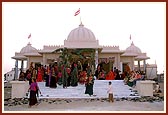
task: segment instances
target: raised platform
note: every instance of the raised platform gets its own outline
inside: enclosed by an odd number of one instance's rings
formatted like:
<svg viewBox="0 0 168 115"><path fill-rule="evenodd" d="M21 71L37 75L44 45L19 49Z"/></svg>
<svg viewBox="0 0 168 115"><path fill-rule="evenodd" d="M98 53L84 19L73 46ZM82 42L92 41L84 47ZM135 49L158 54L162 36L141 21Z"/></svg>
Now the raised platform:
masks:
<svg viewBox="0 0 168 115"><path fill-rule="evenodd" d="M124 85L124 84L123 80L95 80L93 88L93 96L89 96L88 94L85 94L85 85L78 84L78 86L74 87L71 86L67 88L63 88L62 85L57 85L57 88L50 88L45 86L45 82L38 82L39 87L41 91L42 95L39 96L39 98L106 98L108 97L107 90L108 86L108 82L111 81L112 83L113 88L113 92L114 98L124 98L131 97L129 98L140 97L137 94L135 95L135 92L132 92L132 88L127 85ZM132 96L133 94L134 96Z"/></svg>

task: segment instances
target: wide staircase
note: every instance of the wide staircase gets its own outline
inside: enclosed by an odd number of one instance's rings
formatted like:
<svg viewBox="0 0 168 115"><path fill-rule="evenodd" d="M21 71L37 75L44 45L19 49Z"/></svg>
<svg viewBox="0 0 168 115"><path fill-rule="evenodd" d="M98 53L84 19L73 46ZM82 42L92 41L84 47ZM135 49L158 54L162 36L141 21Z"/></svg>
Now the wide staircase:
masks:
<svg viewBox="0 0 168 115"><path fill-rule="evenodd" d="M96 80L94 81L93 92L93 96L89 96L88 94L85 94L85 85L78 84L78 86L74 87L71 86L66 88L63 88L63 86L57 84L57 88L50 88L45 86L45 82L38 82L39 87L41 92L41 95L39 95L39 98L107 98L108 96L107 90L108 86L108 82L111 81L112 83L113 88L113 92L114 98L124 98L131 97L129 98L139 97L137 93L132 88L127 85L124 84L123 80Z"/></svg>

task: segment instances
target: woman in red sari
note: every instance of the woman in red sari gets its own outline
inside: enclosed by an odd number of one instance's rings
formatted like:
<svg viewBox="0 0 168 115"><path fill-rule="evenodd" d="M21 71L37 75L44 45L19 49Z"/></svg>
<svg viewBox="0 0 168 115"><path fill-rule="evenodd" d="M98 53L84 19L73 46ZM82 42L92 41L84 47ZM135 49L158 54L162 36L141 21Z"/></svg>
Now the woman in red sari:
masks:
<svg viewBox="0 0 168 115"><path fill-rule="evenodd" d="M37 82L42 82L42 73L40 72L42 72L40 67L38 67L37 76Z"/></svg>

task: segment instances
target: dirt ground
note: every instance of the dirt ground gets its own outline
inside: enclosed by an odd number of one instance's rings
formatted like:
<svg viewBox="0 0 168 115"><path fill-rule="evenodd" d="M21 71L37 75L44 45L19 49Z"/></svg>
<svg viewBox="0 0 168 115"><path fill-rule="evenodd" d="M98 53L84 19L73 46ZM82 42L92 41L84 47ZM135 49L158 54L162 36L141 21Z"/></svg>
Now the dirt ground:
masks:
<svg viewBox="0 0 168 115"><path fill-rule="evenodd" d="M131 111L136 113L140 113L143 111L153 112L154 111L161 112L161 113L165 111L164 106L164 102L152 102L154 103L146 102L140 102L122 101L116 101L112 103L110 103L107 101L89 101L81 100L73 101L72 99L72 102L68 103L61 101L57 103L54 103L50 104L46 102L43 102L36 106L34 106L30 108L29 109L28 104L24 105L12 106L11 107L5 106L4 109L5 112L13 111L16 112L27 112L25 111L34 112L40 112L38 111L45 112L56 112L54 113L61 112L88 112L86 111L93 112L126 112L124 111L129 112Z"/></svg>

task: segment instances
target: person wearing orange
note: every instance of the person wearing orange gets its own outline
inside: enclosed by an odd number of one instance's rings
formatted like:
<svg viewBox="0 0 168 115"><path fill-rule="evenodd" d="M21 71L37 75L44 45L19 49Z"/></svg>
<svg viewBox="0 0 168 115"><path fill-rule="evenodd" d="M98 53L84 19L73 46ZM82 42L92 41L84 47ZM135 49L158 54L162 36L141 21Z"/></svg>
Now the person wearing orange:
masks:
<svg viewBox="0 0 168 115"><path fill-rule="evenodd" d="M136 85L136 81L141 80L141 76L140 72L137 71L135 75L135 77L133 81L133 87L137 86Z"/></svg>
<svg viewBox="0 0 168 115"><path fill-rule="evenodd" d="M110 70L106 77L106 80L114 80L115 79L113 69L111 69L111 72Z"/></svg>

